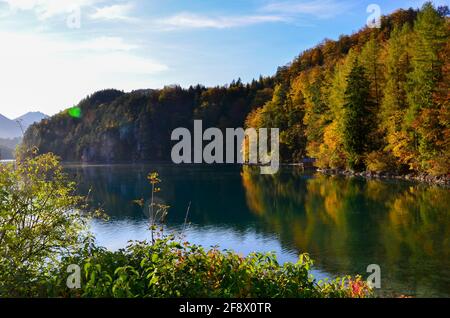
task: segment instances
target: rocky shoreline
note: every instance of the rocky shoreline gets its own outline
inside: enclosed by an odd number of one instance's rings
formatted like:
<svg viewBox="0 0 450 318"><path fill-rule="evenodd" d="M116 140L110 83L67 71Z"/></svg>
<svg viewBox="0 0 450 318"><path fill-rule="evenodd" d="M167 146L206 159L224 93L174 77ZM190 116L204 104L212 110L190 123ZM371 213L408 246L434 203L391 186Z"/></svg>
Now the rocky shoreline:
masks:
<svg viewBox="0 0 450 318"><path fill-rule="evenodd" d="M372 172L370 171L356 172L348 170L334 169L323 169L317 168L316 171L326 175L333 175L350 176L361 177L369 179L395 179L420 182L448 187L450 187L450 175L438 176L433 176L428 174L422 173L412 173L400 175L398 174L386 172Z"/></svg>

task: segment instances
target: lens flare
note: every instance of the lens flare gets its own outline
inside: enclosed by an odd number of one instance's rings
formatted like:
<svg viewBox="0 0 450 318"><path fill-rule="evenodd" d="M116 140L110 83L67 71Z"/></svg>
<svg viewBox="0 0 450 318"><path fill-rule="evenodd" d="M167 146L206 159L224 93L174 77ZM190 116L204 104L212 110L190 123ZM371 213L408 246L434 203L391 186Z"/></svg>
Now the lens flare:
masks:
<svg viewBox="0 0 450 318"><path fill-rule="evenodd" d="M69 116L73 117L74 118L80 118L81 116L81 111L80 107L75 106L71 108L68 111Z"/></svg>

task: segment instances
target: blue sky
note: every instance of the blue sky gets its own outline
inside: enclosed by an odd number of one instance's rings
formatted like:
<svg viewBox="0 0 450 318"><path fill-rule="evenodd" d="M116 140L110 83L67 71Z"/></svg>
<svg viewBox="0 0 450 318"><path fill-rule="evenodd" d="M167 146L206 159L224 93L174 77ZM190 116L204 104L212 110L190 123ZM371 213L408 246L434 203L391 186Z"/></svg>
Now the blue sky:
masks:
<svg viewBox="0 0 450 318"><path fill-rule="evenodd" d="M102 88L115 88L127 91L142 88L159 88L165 85L178 84L185 86L200 83L208 86L225 84L240 77L244 82L263 75L272 75L278 67L289 62L303 50L313 46L325 38L335 39L341 34L350 34L364 26L369 15L366 8L371 4L378 4L382 14L387 14L398 8L419 7L426 1L398 0L394 1L360 0L345 1L335 0L221 0L0 0L0 86L0 112L12 119L28 111L39 110L50 115L71 106L87 95ZM448 4L448 1L433 1L437 5Z"/></svg>

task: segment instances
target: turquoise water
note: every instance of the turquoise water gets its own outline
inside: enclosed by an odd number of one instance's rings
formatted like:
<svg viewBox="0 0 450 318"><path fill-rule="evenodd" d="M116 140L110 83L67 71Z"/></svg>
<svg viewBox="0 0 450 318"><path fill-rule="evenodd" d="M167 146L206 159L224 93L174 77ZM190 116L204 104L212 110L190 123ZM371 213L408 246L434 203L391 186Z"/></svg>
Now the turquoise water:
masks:
<svg viewBox="0 0 450 318"><path fill-rule="evenodd" d="M381 268L381 289L376 292L383 296L397 296L403 294L421 297L450 297L450 190L442 188L399 181L386 181L324 176L301 171L294 167L285 167L276 175L259 175L259 169L234 166L161 165L94 165L90 166L70 165L65 168L79 183L79 193L87 194L91 188L90 199L92 204L102 207L110 216L109 221L93 220L92 228L98 243L110 249L117 249L125 246L129 240L149 239L148 215L144 209L132 202L137 199L149 200L151 191L146 176L150 171L158 171L162 180L161 192L157 193L156 201L171 206L166 224L166 231L181 233L189 202L189 223L183 234L187 240L207 247L217 245L225 249L232 249L245 255L253 251L275 251L280 262L296 261L299 253L308 252L315 261L314 275L320 278L340 276L346 274L360 274L367 278L366 268L370 264L378 264Z"/></svg>

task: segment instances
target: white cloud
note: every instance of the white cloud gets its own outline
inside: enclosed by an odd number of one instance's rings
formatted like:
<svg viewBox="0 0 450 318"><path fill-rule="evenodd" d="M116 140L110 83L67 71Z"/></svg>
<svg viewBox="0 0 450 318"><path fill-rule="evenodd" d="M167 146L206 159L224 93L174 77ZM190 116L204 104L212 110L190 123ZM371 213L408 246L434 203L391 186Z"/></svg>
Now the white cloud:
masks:
<svg viewBox="0 0 450 318"><path fill-rule="evenodd" d="M130 3L126 4L118 4L107 6L101 8L97 8L95 12L89 16L93 19L104 20L128 20L130 21L135 19L130 17L130 13L134 6Z"/></svg>
<svg viewBox="0 0 450 318"><path fill-rule="evenodd" d="M0 87L1 113L6 114L12 118L31 109L38 109L49 114L52 114L75 104L82 98L100 89L109 88L117 88L127 90L151 86L154 76L166 71L169 67L150 58L140 57L137 53L138 46L125 42L122 38L110 37L102 37L84 41L69 41L64 38L41 34L10 32L0 32L0 39L2 39L0 54Z"/></svg>
<svg viewBox="0 0 450 318"><path fill-rule="evenodd" d="M261 9L264 11L278 13L282 14L293 15L299 14L310 15L319 18L329 18L334 17L339 14L349 9L351 5L349 2L344 3L333 0L309 0L307 1L295 1L273 2L268 4Z"/></svg>
<svg viewBox="0 0 450 318"><path fill-rule="evenodd" d="M14 11L23 10L34 10L38 18L43 20L50 18L59 14L63 14L70 13L75 9L94 5L102 2L105 0L0 0L0 2L6 2L9 6L10 10Z"/></svg>
<svg viewBox="0 0 450 318"><path fill-rule="evenodd" d="M271 2L260 8L257 13L246 15L239 15L217 16L198 14L186 12L173 15L156 21L157 26L167 30L182 29L198 29L205 28L222 29L247 26L265 23L284 22L296 22L298 15L307 15L319 18L330 18L349 9L351 5L348 3L340 3L336 0L311 0L303 1L287 0L289 1Z"/></svg>
<svg viewBox="0 0 450 318"><path fill-rule="evenodd" d="M289 19L280 15L258 15L236 16L215 16L217 17L196 14L188 13L181 13L165 18L159 19L156 24L167 30L176 29L193 29L208 28L221 29L247 26L264 23L273 22L285 22Z"/></svg>

